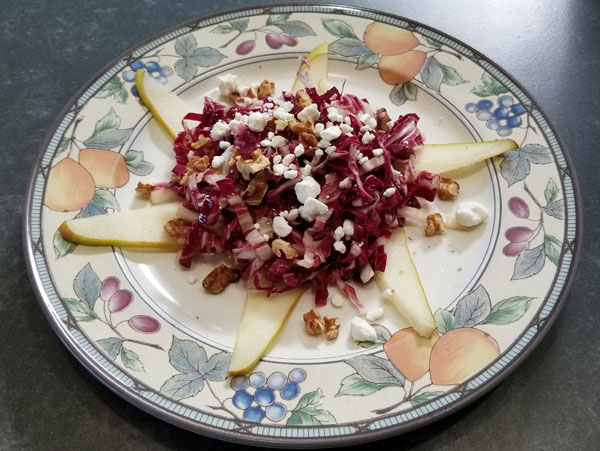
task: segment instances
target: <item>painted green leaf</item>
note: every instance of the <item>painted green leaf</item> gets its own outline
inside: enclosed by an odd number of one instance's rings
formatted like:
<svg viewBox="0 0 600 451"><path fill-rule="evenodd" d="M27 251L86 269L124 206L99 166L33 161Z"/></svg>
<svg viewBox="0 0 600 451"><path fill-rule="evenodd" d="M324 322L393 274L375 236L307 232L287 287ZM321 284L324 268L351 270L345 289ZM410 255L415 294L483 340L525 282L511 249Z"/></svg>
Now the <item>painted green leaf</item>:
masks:
<svg viewBox="0 0 600 451"><path fill-rule="evenodd" d="M275 25L283 31L283 32L295 37L317 36L312 28L304 22L298 21L288 21L283 23Z"/></svg>
<svg viewBox="0 0 600 451"><path fill-rule="evenodd" d="M412 406L417 406L434 398L444 394L444 392L424 392L426 393L422 393L414 398L410 400Z"/></svg>
<svg viewBox="0 0 600 451"><path fill-rule="evenodd" d="M226 34L230 33L234 31L233 27L229 25L228 25L223 24L219 25L211 31L211 33L220 34Z"/></svg>
<svg viewBox="0 0 600 451"><path fill-rule="evenodd" d="M390 93L389 97L391 102L396 105L399 106L403 105L406 101L407 99L404 90L404 84L397 84L392 90Z"/></svg>
<svg viewBox="0 0 600 451"><path fill-rule="evenodd" d="M558 187L552 178L550 178L545 189L544 194L547 203L551 203L551 202L555 201L559 191Z"/></svg>
<svg viewBox="0 0 600 451"><path fill-rule="evenodd" d="M102 189L97 189L94 195L93 200L104 209L109 208L113 209L115 211L120 211L120 207L116 198L110 191Z"/></svg>
<svg viewBox="0 0 600 451"><path fill-rule="evenodd" d="M99 205L92 199L89 203L80 210L78 217L84 218L87 217L98 215L106 214L107 212Z"/></svg>
<svg viewBox="0 0 600 451"><path fill-rule="evenodd" d="M342 380L341 385L338 392L335 396L349 395L354 396L365 396L387 387L398 386L394 384L379 384L367 381L358 374L354 373L346 377Z"/></svg>
<svg viewBox="0 0 600 451"><path fill-rule="evenodd" d="M115 129L119 127L121 120L112 107L111 106L109 113L103 117L96 123L94 133L92 137L96 135L99 132L106 130Z"/></svg>
<svg viewBox="0 0 600 451"><path fill-rule="evenodd" d="M442 66L443 76L443 83L450 86L454 86L466 83L466 82L458 73L455 69L449 66L444 65Z"/></svg>
<svg viewBox="0 0 600 451"><path fill-rule="evenodd" d="M454 312L454 328L472 327L478 324L488 316L491 310L491 303L489 295L483 286L479 285L478 287L465 295L457 303Z"/></svg>
<svg viewBox="0 0 600 451"><path fill-rule="evenodd" d="M434 313L434 318L436 322L438 332L443 334L453 329L454 325L454 315L450 312L444 309L439 309Z"/></svg>
<svg viewBox="0 0 600 451"><path fill-rule="evenodd" d="M65 151L67 150L70 139L65 137L63 137L59 143L58 147L57 145L57 150L56 154L59 155Z"/></svg>
<svg viewBox="0 0 600 451"><path fill-rule="evenodd" d="M378 384L403 385L405 381L404 377L393 365L389 360L373 355L360 355L344 361L347 364L354 368L359 375L366 380L373 383Z"/></svg>
<svg viewBox="0 0 600 451"><path fill-rule="evenodd" d="M540 272L544 265L545 259L545 254L544 243L532 249L530 249L520 254L515 264L513 275L511 280L517 280L530 277Z"/></svg>
<svg viewBox="0 0 600 451"><path fill-rule="evenodd" d="M439 93L441 85L444 78L443 65L437 61L438 60L434 57L431 56L426 59L424 64L420 71L424 84L429 88Z"/></svg>
<svg viewBox="0 0 600 451"><path fill-rule="evenodd" d="M318 407L321 403L322 394L321 389L318 389L302 396L297 405L292 411L292 415L288 420L286 424L291 425L309 425L332 424L336 423L335 419L331 413Z"/></svg>
<svg viewBox="0 0 600 451"><path fill-rule="evenodd" d="M71 253L77 246L77 244L68 241L64 239L58 230L54 235L53 242L53 246L55 251L56 259L61 258Z"/></svg>
<svg viewBox="0 0 600 451"><path fill-rule="evenodd" d="M357 62L356 70L362 70L366 69L371 66L377 62L379 58L378 54L372 52L368 52L363 54L358 57Z"/></svg>
<svg viewBox="0 0 600 451"><path fill-rule="evenodd" d="M96 301L100 296L101 282L98 276L88 262L79 272L74 279L73 286L75 294L93 310L94 305Z"/></svg>
<svg viewBox="0 0 600 451"><path fill-rule="evenodd" d="M119 354L121 350L122 345L125 340L123 338L115 337L110 337L105 339L101 339L95 342L109 355L111 359L115 360Z"/></svg>
<svg viewBox="0 0 600 451"><path fill-rule="evenodd" d="M558 266L560 258L562 247L562 243L555 237L551 235L544 235L544 250L546 255L551 262Z"/></svg>
<svg viewBox="0 0 600 451"><path fill-rule="evenodd" d="M180 400L194 396L204 389L204 379L196 373L189 374L185 373L179 373L168 379L161 387L160 391L175 400Z"/></svg>
<svg viewBox="0 0 600 451"><path fill-rule="evenodd" d="M197 48L197 42L195 38L192 34L187 34L177 38L175 45L175 52L179 55L186 57L192 54L193 50Z"/></svg>
<svg viewBox="0 0 600 451"><path fill-rule="evenodd" d="M439 42L433 39L428 37L424 37L425 41L431 46L438 49L441 48L442 44Z"/></svg>
<svg viewBox="0 0 600 451"><path fill-rule="evenodd" d="M124 156L125 162L128 164L135 164L144 161L144 156L143 151L137 151L132 149L128 151L127 151L125 155Z"/></svg>
<svg viewBox="0 0 600 451"><path fill-rule="evenodd" d="M146 161L142 161L142 162L134 164L127 164L129 171L134 174L140 176L145 176L149 174L153 171L154 167L155 166L151 163Z"/></svg>
<svg viewBox="0 0 600 451"><path fill-rule="evenodd" d="M498 95L508 92L508 89L490 75L488 73L484 73L481 78L483 84L475 87L471 91L472 93L481 97L485 97L489 96Z"/></svg>
<svg viewBox="0 0 600 451"><path fill-rule="evenodd" d="M108 150L118 147L125 143L129 138L133 130L132 128L126 129L118 129L115 128L111 129L104 129L98 132L96 132L87 140L83 143L89 148L92 148Z"/></svg>
<svg viewBox="0 0 600 451"><path fill-rule="evenodd" d="M86 322L91 321L97 319L97 316L93 310L85 303L79 300L75 299L67 298L63 298L63 301L68 310L71 312L75 320L79 322Z"/></svg>
<svg viewBox="0 0 600 451"><path fill-rule="evenodd" d="M358 39L351 26L343 21L332 19L321 19L323 25L326 30L331 34L337 37L343 38L344 37Z"/></svg>
<svg viewBox="0 0 600 451"><path fill-rule="evenodd" d="M266 25L278 25L284 23L288 20L291 15L291 13L282 13L284 14L280 14L270 15L266 21Z"/></svg>
<svg viewBox="0 0 600 451"><path fill-rule="evenodd" d="M385 327L381 325L377 324L372 325L376 332L377 338L375 342L364 341L356 343L360 346L364 348L370 348L384 344L388 340L390 339L391 335L390 331Z"/></svg>
<svg viewBox="0 0 600 451"><path fill-rule="evenodd" d="M114 76L96 95L97 98L105 98L112 97L121 103L125 103L128 97L128 92L123 83L118 76Z"/></svg>
<svg viewBox="0 0 600 451"><path fill-rule="evenodd" d="M187 57L196 65L202 67L208 67L216 65L223 59L226 58L224 54L217 50L209 47L203 47L201 48L195 49L190 57Z"/></svg>
<svg viewBox="0 0 600 451"><path fill-rule="evenodd" d="M556 200L552 202L543 207L543 210L549 215L554 217L558 219L563 219L564 215L564 202L561 200Z"/></svg>
<svg viewBox="0 0 600 451"><path fill-rule="evenodd" d="M236 30L240 32L242 32L246 30L248 26L249 20L248 16L243 18L240 18L229 21L229 24Z"/></svg>
<svg viewBox="0 0 600 451"><path fill-rule="evenodd" d="M139 372L144 372L144 367L138 356L135 352L128 349L123 346L122 345L120 354L122 359L123 363L126 367Z"/></svg>
<svg viewBox="0 0 600 451"><path fill-rule="evenodd" d="M196 74L197 70L196 65L192 61L187 58L183 58L176 61L174 65L175 72L182 78L187 82L191 81Z"/></svg>
<svg viewBox="0 0 600 451"><path fill-rule="evenodd" d="M487 318L481 324L506 324L515 321L523 316L533 298L524 296L516 296L501 301L494 305L492 310Z"/></svg>
<svg viewBox="0 0 600 451"><path fill-rule="evenodd" d="M329 45L329 50L333 53L346 57L356 57L366 53L371 53L367 46L361 41L357 39L343 37L335 41Z"/></svg>
<svg viewBox="0 0 600 451"><path fill-rule="evenodd" d="M403 92L406 99L407 100L412 101L416 101L417 99L418 88L414 83L410 82L407 82L403 84Z"/></svg>

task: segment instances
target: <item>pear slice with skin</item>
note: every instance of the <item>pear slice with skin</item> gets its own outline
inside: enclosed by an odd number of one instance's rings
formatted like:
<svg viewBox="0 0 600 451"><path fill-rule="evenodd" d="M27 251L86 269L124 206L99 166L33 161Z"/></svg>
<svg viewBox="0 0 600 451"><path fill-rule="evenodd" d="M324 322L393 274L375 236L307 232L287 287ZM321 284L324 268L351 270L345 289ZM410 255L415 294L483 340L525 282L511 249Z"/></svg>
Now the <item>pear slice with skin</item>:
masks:
<svg viewBox="0 0 600 451"><path fill-rule="evenodd" d="M135 82L140 98L145 105L154 117L174 140L183 129L182 121L185 116L193 110L191 106L161 83L153 78L145 69L139 69L136 73Z"/></svg>
<svg viewBox="0 0 600 451"><path fill-rule="evenodd" d="M382 292L387 289L391 290L392 294L389 300L399 312L422 337L430 338L436 329L436 323L413 260L408 246L405 228L395 229L390 239L385 245L385 251L387 255L387 262L385 272L376 271L375 276L376 282Z"/></svg>
<svg viewBox="0 0 600 451"><path fill-rule="evenodd" d="M109 246L139 248L160 248L176 250L182 248L182 244L178 242L165 232L164 227L167 221L176 217L176 213L180 206L180 202L150 206L145 208L83 218L77 218L65 221L59 226L59 231L65 240L75 243L93 246Z"/></svg>
<svg viewBox="0 0 600 451"><path fill-rule="evenodd" d="M239 327L228 372L229 375L245 374L251 370L259 361L276 339L305 290L305 287L299 288L267 297L264 292L256 291L248 291L241 323Z"/></svg>
<svg viewBox="0 0 600 451"><path fill-rule="evenodd" d="M319 92L323 92L328 89L327 77L328 73L328 42L323 42L317 46L307 55L306 60L310 66L308 69L303 65L302 69L303 73L306 72ZM291 91L295 93L305 87L301 81L297 78L295 78Z"/></svg>
<svg viewBox="0 0 600 451"><path fill-rule="evenodd" d="M464 143L438 144L429 144L415 150L415 156L414 165L417 171L425 170L434 173L443 173L463 168L496 156L508 151L518 149L518 144L513 140L499 140L495 141L491 141Z"/></svg>

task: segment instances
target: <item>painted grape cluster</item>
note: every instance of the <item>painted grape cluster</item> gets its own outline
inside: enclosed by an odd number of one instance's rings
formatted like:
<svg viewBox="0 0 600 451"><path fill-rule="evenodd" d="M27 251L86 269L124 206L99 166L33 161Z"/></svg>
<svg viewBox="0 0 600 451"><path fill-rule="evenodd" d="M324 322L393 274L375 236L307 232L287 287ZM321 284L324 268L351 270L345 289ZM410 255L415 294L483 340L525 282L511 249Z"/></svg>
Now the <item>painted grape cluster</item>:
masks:
<svg viewBox="0 0 600 451"><path fill-rule="evenodd" d="M155 78L155 79L163 84L167 84L167 77L169 77L173 74L173 70L167 66L162 66L156 61L149 61L145 63L139 60L138 60L130 64L129 69L123 72L122 76L125 82L135 82L135 75L137 70L144 69ZM139 97L138 90L134 84L131 88L132 95Z"/></svg>
<svg viewBox="0 0 600 451"><path fill-rule="evenodd" d="M268 46L273 49L280 49L283 45L292 47L297 45L298 41L297 38L288 34L283 32L279 33L275 32L267 32L265 35L265 41ZM256 43L256 39L250 39L242 42L236 47L236 53L240 55L245 55L251 52L255 47Z"/></svg>
<svg viewBox="0 0 600 451"><path fill-rule="evenodd" d="M234 406L243 411L243 418L248 421L259 422L266 418L274 422L282 420L288 410L284 403L277 401L277 393L281 399L286 401L294 399L300 395L300 383L306 379L306 371L300 368L295 368L286 375L280 372L273 372L267 377L263 372L255 372L248 376L240 375L232 378L230 385L236 392L232 400Z"/></svg>
<svg viewBox="0 0 600 451"><path fill-rule="evenodd" d="M465 105L465 110L470 113L475 113L478 120L485 121L488 128L496 131L499 136L505 137L511 135L512 129L522 125L522 121L521 116L527 112L521 103L514 103L513 97L509 95L503 95L497 99L497 105L494 109L494 103L488 99L479 100L476 104L472 102Z"/></svg>

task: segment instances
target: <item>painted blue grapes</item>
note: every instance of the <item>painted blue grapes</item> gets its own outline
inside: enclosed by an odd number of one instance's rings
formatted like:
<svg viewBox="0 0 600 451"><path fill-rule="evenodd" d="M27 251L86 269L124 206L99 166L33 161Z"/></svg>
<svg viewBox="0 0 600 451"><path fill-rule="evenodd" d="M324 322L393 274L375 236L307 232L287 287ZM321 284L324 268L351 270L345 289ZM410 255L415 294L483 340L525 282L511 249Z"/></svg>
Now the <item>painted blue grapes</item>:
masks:
<svg viewBox="0 0 600 451"><path fill-rule="evenodd" d="M167 84L167 77L169 77L173 74L173 70L167 66L162 66L156 61L149 61L145 63L139 60L138 60L130 64L129 69L123 72L122 77L125 82L131 83L135 83L135 75L136 71L143 68L157 80L163 84ZM135 85L131 86L131 92L134 96L139 97L139 94Z"/></svg>
<svg viewBox="0 0 600 451"><path fill-rule="evenodd" d="M505 95L498 98L496 108L492 101L487 99L480 100L476 103L469 103L465 105L465 110L470 113L475 113L478 120L485 121L488 128L496 131L499 136L508 136L512 133L512 129L522 125L522 120L520 116L526 113L526 109L520 104L515 104L512 96Z"/></svg>
<svg viewBox="0 0 600 451"><path fill-rule="evenodd" d="M243 418L248 421L259 422L266 418L271 421L276 422L281 421L287 412L286 404L277 401L277 393L282 400L291 400L298 397L301 391L300 385L306 378L306 371L300 368L294 368L287 376L280 372L273 372L267 377L263 372L256 372L246 376L242 375L233 377L230 383L231 388L236 392L232 399L233 405L243 411Z"/></svg>

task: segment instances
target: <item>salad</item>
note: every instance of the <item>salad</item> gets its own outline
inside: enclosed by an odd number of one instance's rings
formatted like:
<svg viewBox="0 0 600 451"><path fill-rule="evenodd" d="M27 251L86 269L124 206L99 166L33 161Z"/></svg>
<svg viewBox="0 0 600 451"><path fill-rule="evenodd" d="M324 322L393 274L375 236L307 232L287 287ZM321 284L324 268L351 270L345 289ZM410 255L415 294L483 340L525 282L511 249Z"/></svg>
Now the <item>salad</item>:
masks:
<svg viewBox="0 0 600 451"><path fill-rule="evenodd" d="M433 201L438 192L445 198L458 195L458 184L427 171L417 171L411 161L415 149L424 145L416 114L408 114L391 120L385 108L374 108L367 100L333 87L321 94L312 88L275 95L274 83L267 81L251 86L240 86L237 77L229 75L219 79L220 93L234 103L230 107L206 97L201 113L191 112L183 118L184 129L174 141L175 164L167 189L175 191L183 201L177 218L168 222L166 230L184 245L179 262L188 268L197 255L230 252L242 278L253 288L271 294L291 290L307 283L313 287L317 307L327 303L330 286L337 286L346 297L361 310L361 304L349 279L368 283L377 271L386 271L386 255L384 246L396 228L404 227L406 208L419 208L421 199ZM441 231L443 224L432 219L428 227L434 233ZM223 278L235 280L237 271L229 271Z"/></svg>

